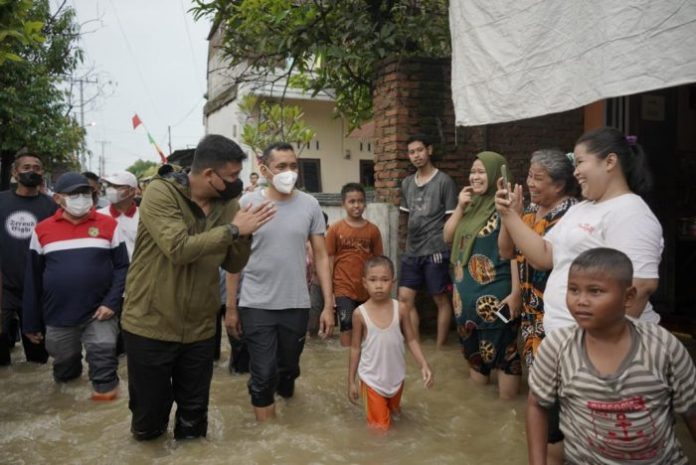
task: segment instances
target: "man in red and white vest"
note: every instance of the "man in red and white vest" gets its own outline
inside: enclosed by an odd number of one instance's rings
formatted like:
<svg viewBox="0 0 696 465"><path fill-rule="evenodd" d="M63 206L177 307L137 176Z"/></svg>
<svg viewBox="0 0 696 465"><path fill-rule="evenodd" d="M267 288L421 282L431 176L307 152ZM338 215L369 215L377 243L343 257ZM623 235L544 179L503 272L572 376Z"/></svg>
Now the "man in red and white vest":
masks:
<svg viewBox="0 0 696 465"><path fill-rule="evenodd" d="M121 230L121 234L126 244L129 260L132 260L133 251L136 237L139 218L139 211L134 199L136 194L138 184L136 176L127 171L120 171L112 174L101 179L106 186L106 197L110 205L99 210L99 213L105 214L115 218Z"/></svg>

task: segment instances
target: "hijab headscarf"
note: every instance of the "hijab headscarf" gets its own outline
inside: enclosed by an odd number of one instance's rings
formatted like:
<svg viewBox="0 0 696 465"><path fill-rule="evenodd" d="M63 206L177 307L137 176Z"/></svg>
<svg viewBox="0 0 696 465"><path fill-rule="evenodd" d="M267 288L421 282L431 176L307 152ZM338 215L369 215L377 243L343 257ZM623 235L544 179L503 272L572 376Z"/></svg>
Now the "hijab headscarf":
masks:
<svg viewBox="0 0 696 465"><path fill-rule="evenodd" d="M458 262L462 265L466 265L470 258L475 240L480 230L484 227L495 210L495 194L497 190L497 180L502 176L501 167L507 164L506 159L496 152L484 151L475 156L484 165L487 176L488 184L486 192L480 195L474 195L471 202L467 207L455 230L451 256L451 261L454 265Z"/></svg>

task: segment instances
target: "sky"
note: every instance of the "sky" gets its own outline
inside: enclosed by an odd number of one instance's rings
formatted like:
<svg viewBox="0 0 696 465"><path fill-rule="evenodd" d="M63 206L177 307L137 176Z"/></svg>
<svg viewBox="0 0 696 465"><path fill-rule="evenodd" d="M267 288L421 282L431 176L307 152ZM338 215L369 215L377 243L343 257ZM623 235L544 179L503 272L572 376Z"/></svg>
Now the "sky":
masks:
<svg viewBox="0 0 696 465"><path fill-rule="evenodd" d="M67 4L74 8L83 33L80 44L85 54L84 63L75 74L75 78L99 83L83 83L84 121L86 127L88 149L93 153L90 170L99 173L99 156L104 153L106 174L125 169L138 159L160 161L156 151L148 141L146 129L166 154L169 154L168 126L171 126L171 150L194 147L204 134L203 117L204 94L206 90L207 36L210 29L210 20L206 18L196 21L188 10L192 6L190 0L67 0ZM80 121L78 85L74 85L73 103ZM136 112L145 125L133 130L131 119ZM55 7L63 0L51 0Z"/></svg>

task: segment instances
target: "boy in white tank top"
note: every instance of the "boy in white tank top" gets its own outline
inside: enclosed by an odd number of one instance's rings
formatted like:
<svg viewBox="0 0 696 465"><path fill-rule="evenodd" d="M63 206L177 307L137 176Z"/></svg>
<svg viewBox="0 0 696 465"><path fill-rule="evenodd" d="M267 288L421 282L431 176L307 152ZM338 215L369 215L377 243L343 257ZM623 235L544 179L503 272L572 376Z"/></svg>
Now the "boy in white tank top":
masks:
<svg viewBox="0 0 696 465"><path fill-rule="evenodd" d="M359 377L360 387L367 416L368 425L380 430L388 430L391 424L391 412L399 412L405 374L404 339L421 369L422 380L428 389L433 385L433 375L425 359L410 322L408 312L399 308L398 301L391 298L391 292L394 281L394 266L389 258L382 256L369 258L364 267L363 284L370 298L353 313L352 322L353 327L349 365L348 394L350 402L357 403L359 398L359 391L355 375Z"/></svg>

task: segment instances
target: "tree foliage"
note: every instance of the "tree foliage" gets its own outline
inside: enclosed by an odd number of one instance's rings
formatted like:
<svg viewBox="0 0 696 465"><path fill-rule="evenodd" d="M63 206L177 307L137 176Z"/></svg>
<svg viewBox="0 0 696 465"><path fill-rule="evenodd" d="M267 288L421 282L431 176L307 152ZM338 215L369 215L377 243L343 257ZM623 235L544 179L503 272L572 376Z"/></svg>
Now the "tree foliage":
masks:
<svg viewBox="0 0 696 465"><path fill-rule="evenodd" d="M19 61L7 60L0 66L0 151L4 153L14 153L25 146L44 155L48 169L54 163L74 163L73 153L83 148L85 132L70 114L68 95L63 84L83 59L82 50L76 45L79 38L79 26L76 22L74 10L62 4L56 11L51 11L48 0L34 0L26 14L27 23L42 23L41 31L44 41L11 41L11 53L21 58Z"/></svg>
<svg viewBox="0 0 696 465"><path fill-rule="evenodd" d="M247 117L242 130L242 142L250 146L257 156L260 156L264 148L275 142L283 141L295 144L298 149L298 154L302 152L303 147L311 141L315 135L315 131L308 127L303 119L304 114L301 108L297 106L288 105L266 100L259 100L256 96L246 95L239 106L241 112Z"/></svg>
<svg viewBox="0 0 696 465"><path fill-rule="evenodd" d="M26 45L43 42L44 38L41 33L43 21L32 21L27 19L32 5L32 0L0 0L0 66L7 60L18 61L22 60L21 56L17 54L14 48L18 45Z"/></svg>
<svg viewBox="0 0 696 465"><path fill-rule="evenodd" d="M145 160L139 159L126 169L128 171L135 175L139 179L142 177L150 176L155 174L160 164L150 160Z"/></svg>
<svg viewBox="0 0 696 465"><path fill-rule="evenodd" d="M194 14L199 18L205 15L213 16L223 30L223 52L236 72L237 82L283 81L312 93L326 92L334 97L338 114L346 118L353 129L371 117L373 88L376 62L387 57L426 56L442 57L450 54L447 0L301 0L289 2L285 0L195 0Z"/></svg>

